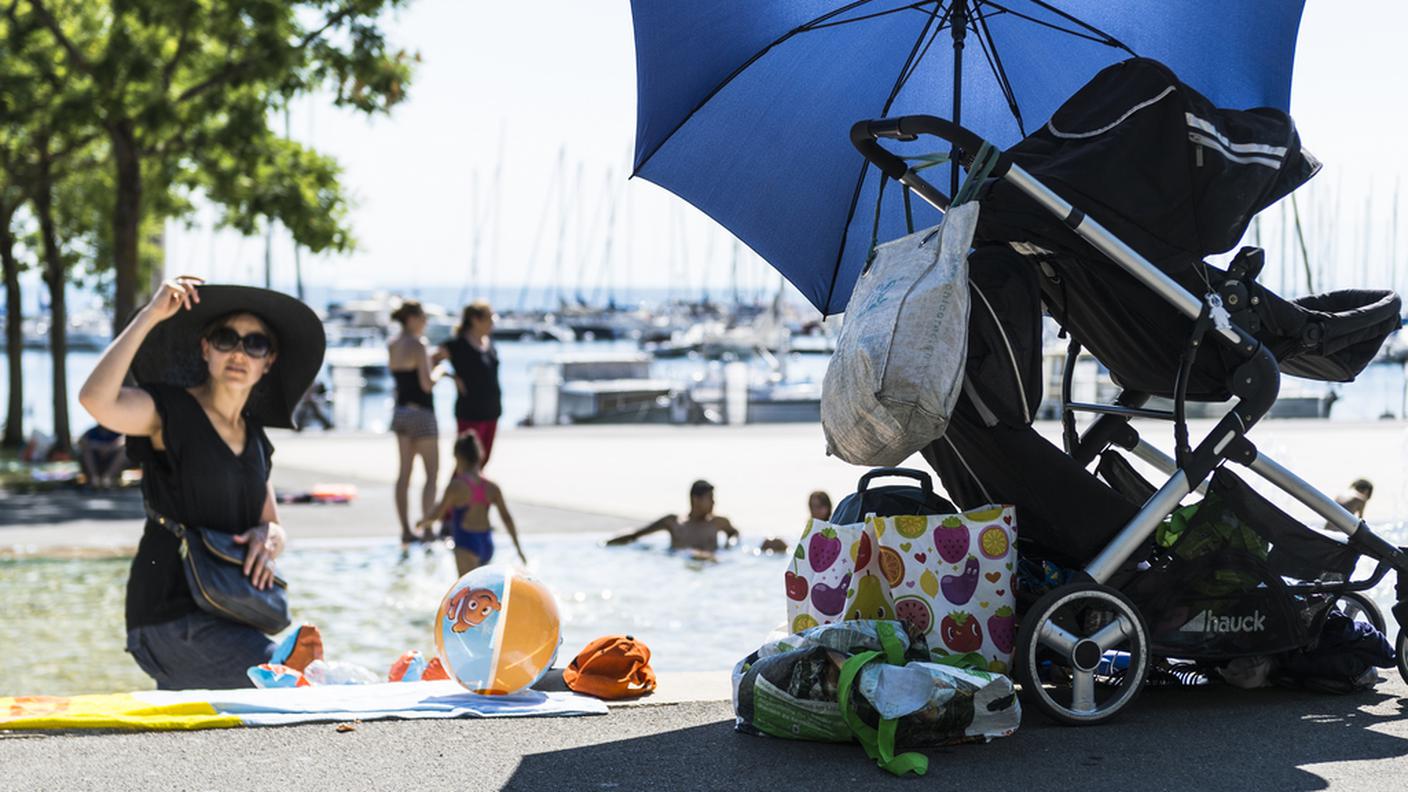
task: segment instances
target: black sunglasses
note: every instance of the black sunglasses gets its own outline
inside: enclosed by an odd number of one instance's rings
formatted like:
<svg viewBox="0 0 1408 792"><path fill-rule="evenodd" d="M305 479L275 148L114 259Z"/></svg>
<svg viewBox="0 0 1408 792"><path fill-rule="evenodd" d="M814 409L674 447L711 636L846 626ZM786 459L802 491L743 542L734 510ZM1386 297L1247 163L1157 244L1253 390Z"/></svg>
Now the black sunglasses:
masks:
<svg viewBox="0 0 1408 792"><path fill-rule="evenodd" d="M263 358L269 355L273 350L273 342L269 336L261 332L255 332L242 336L234 329L228 326L224 326L216 329L209 334L207 339L216 350L225 353L232 352L242 345L244 353L252 358Z"/></svg>

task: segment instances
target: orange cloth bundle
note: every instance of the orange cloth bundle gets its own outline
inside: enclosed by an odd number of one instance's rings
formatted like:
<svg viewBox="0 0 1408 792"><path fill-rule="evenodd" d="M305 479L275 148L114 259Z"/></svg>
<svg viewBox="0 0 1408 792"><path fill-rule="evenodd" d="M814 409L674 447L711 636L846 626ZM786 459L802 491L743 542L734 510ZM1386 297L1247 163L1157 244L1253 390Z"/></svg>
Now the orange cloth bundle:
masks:
<svg viewBox="0 0 1408 792"><path fill-rule="evenodd" d="M637 697L652 692L656 686L655 673L649 664L651 653L647 646L630 635L617 635L598 638L589 643L573 660L563 673L564 682L573 691L605 699L620 699Z"/></svg>

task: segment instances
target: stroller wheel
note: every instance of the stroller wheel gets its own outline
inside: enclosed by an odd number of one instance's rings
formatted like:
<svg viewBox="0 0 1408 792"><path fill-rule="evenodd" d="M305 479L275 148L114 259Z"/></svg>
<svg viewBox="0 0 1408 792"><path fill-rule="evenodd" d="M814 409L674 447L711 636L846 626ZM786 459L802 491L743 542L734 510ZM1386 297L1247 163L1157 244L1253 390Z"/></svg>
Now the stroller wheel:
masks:
<svg viewBox="0 0 1408 792"><path fill-rule="evenodd" d="M1344 612L1346 616L1355 621L1366 621L1382 634L1387 635L1386 622L1381 610L1371 598L1361 592L1345 592L1336 598L1334 605Z"/></svg>
<svg viewBox="0 0 1408 792"><path fill-rule="evenodd" d="M1408 631L1400 627L1395 645L1398 670L1403 681L1408 684Z"/></svg>
<svg viewBox="0 0 1408 792"><path fill-rule="evenodd" d="M1053 720L1069 725L1089 725L1104 722L1117 714L1136 697L1145 680L1150 663L1148 630L1136 607L1119 591L1099 584L1084 583L1065 586L1048 592L1023 615L1016 642L1016 671L1024 698Z"/></svg>

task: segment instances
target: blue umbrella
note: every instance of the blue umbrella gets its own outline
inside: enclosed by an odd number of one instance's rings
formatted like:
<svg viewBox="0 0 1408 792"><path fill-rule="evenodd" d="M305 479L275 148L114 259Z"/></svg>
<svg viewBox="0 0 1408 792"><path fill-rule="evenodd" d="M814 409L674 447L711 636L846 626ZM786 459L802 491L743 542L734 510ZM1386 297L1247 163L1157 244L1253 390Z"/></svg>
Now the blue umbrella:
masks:
<svg viewBox="0 0 1408 792"><path fill-rule="evenodd" d="M1131 0L859 0L632 0L637 62L638 110L634 173L682 197L727 228L782 273L823 313L842 312L867 254L881 179L852 148L847 133L856 120L921 113L953 118L999 146L1009 146L1043 123L1062 102L1104 67L1136 55L1160 60L1220 107L1288 107L1293 55L1303 0L1180 0L1160 3ZM892 238L905 232L904 206L897 192L882 203L880 237ZM935 223L938 215L916 204L916 225Z"/></svg>

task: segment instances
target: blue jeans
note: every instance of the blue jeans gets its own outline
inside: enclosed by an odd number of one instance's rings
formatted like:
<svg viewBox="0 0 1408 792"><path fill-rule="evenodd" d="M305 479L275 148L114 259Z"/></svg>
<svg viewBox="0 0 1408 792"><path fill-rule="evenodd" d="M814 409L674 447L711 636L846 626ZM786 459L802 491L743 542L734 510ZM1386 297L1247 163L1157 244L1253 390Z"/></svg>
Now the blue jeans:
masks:
<svg viewBox="0 0 1408 792"><path fill-rule="evenodd" d="M268 662L276 645L257 629L212 615L203 611L198 611L168 622L134 628L128 631L127 649L142 670L156 681L159 690L244 688L253 686L246 672L249 667Z"/></svg>

